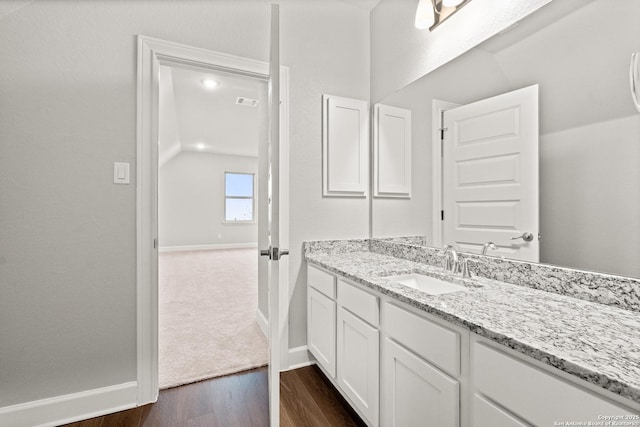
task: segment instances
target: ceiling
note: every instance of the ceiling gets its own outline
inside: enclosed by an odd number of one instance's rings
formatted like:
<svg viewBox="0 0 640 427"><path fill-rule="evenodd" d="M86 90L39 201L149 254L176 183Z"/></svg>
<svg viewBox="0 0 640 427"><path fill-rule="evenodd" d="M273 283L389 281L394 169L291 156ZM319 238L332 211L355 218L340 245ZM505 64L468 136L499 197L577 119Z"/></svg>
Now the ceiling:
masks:
<svg viewBox="0 0 640 427"><path fill-rule="evenodd" d="M257 157L261 114L265 111L267 84L263 81L223 74L160 66L160 101L159 160L161 166L182 151L191 151L242 156ZM258 106L254 107L235 103L239 97L258 100ZM202 82L206 79L212 79L220 83L215 89L207 89Z"/></svg>

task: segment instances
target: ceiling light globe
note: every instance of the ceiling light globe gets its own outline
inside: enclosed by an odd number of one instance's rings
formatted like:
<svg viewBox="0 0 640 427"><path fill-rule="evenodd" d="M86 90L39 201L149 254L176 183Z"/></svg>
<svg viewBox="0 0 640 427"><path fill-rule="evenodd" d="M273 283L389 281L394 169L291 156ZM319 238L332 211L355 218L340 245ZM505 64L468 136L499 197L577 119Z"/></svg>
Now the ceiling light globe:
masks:
<svg viewBox="0 0 640 427"><path fill-rule="evenodd" d="M461 4L465 0L442 0L442 2L443 6L448 7L455 7Z"/></svg>
<svg viewBox="0 0 640 427"><path fill-rule="evenodd" d="M430 27L434 24L434 13L432 4L430 0L420 0L416 11L415 24L416 29L426 29Z"/></svg>

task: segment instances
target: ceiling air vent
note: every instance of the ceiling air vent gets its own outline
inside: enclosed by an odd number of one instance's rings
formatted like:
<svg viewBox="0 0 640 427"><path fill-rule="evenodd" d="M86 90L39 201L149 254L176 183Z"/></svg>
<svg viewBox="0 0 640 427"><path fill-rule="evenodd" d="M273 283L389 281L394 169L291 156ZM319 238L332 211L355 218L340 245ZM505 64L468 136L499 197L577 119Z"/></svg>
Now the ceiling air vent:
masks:
<svg viewBox="0 0 640 427"><path fill-rule="evenodd" d="M238 97L236 101L236 104L252 107L256 107L257 106L259 101L254 99L246 98L242 97Z"/></svg>

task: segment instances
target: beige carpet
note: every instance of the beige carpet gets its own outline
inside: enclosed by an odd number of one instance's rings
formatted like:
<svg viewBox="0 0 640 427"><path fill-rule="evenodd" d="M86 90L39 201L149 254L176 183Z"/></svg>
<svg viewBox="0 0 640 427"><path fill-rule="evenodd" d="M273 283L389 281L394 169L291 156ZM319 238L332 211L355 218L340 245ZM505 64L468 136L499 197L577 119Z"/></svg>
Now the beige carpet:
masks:
<svg viewBox="0 0 640 427"><path fill-rule="evenodd" d="M267 341L256 322L257 299L257 262L256 249L234 249L225 250L161 253L159 261L159 386L163 389L266 365L268 360Z"/></svg>

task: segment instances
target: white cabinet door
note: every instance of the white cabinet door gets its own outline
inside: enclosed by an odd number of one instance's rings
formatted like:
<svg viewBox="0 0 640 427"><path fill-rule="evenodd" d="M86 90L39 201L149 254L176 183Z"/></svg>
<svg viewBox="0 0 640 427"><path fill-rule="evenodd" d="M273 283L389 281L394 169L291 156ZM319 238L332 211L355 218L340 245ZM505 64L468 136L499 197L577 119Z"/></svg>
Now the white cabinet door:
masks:
<svg viewBox="0 0 640 427"><path fill-rule="evenodd" d="M530 425L521 420L518 419L512 414L495 404L476 394L473 399L472 427L483 427L487 426L496 427L530 427Z"/></svg>
<svg viewBox="0 0 640 427"><path fill-rule="evenodd" d="M460 413L459 402L459 382L440 371L428 363L386 337L384 341L383 367L382 408L382 425L389 427L421 426L428 427L455 427L459 426Z"/></svg>
<svg viewBox="0 0 640 427"><path fill-rule="evenodd" d="M335 378L336 370L336 302L312 288L308 286L308 346L309 350L320 364L330 376Z"/></svg>
<svg viewBox="0 0 640 427"><path fill-rule="evenodd" d="M409 198L411 194L411 165L412 161L411 110L404 109L380 104L376 104L374 108L373 168L374 196L379 197L402 197Z"/></svg>
<svg viewBox="0 0 640 427"><path fill-rule="evenodd" d="M374 426L378 425L379 375L379 333L377 329L371 326L342 307L339 306L337 316L338 323L337 334L337 380L339 386L369 423Z"/></svg>
<svg viewBox="0 0 640 427"><path fill-rule="evenodd" d="M552 373L547 372L483 343L474 342L472 348L472 382L477 394L482 394L512 414L532 425L541 426L552 426L556 422L570 420L588 423L596 423L602 421L601 417L605 415L627 415L639 413L568 382Z"/></svg>
<svg viewBox="0 0 640 427"><path fill-rule="evenodd" d="M323 196L366 197L369 183L368 155L369 151L368 120L368 105L366 101L327 95L323 95Z"/></svg>

